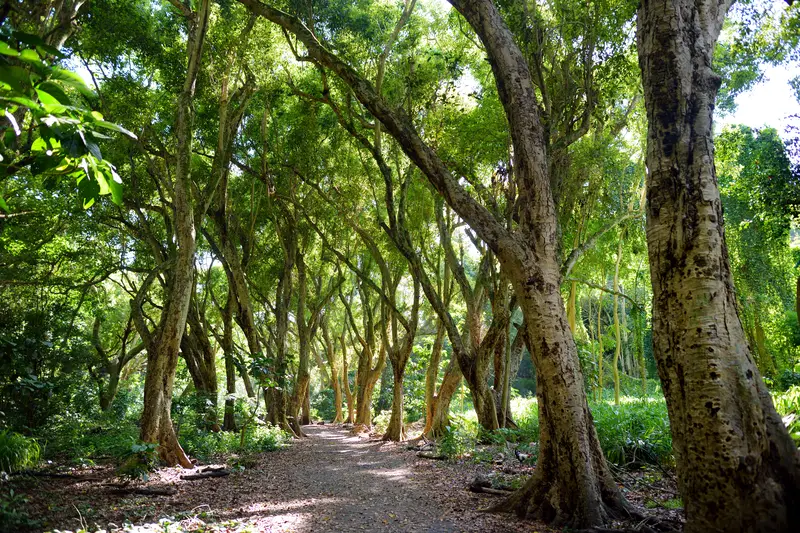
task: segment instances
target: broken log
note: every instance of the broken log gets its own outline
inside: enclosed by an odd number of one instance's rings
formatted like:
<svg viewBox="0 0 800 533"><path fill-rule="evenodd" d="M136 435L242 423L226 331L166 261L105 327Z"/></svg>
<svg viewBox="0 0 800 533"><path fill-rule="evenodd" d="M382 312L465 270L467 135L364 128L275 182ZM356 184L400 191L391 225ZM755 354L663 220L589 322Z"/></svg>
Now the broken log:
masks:
<svg viewBox="0 0 800 533"><path fill-rule="evenodd" d="M416 454L416 455L421 458L429 459L434 460L446 460L447 456L430 452L421 451Z"/></svg>
<svg viewBox="0 0 800 533"><path fill-rule="evenodd" d="M110 492L117 494L132 494L154 496L170 496L175 494L178 492L173 489L162 489L143 487L121 487L117 488L110 488Z"/></svg>
<svg viewBox="0 0 800 533"><path fill-rule="evenodd" d="M200 473L194 474L181 475L179 479L186 480L197 480L216 477L222 477L230 475L231 472L227 470L208 470Z"/></svg>

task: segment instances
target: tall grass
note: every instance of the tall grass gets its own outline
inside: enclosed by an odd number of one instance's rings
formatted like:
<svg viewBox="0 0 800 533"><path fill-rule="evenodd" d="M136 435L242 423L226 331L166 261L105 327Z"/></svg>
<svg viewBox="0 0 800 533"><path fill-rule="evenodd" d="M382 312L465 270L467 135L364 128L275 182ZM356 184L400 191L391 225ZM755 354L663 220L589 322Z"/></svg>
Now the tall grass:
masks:
<svg viewBox="0 0 800 533"><path fill-rule="evenodd" d="M609 395L598 401L590 401L590 407L601 446L609 461L622 466L639 466L643 464L669 465L673 463L671 438L666 407L663 397L650 396L643 398L623 395L619 406L613 405L613 391L608 391ZM531 444L538 442L539 434L538 405L535 398L515 397L511 402L512 416L518 427L514 429L500 429L489 440L496 442L507 441L517 443L527 452L536 448ZM481 433L474 411L470 409L462 413L452 413L450 431L445 444L454 455L462 454L477 442L488 440Z"/></svg>
<svg viewBox="0 0 800 533"><path fill-rule="evenodd" d="M784 423L788 430L796 445L800 446L800 385L793 385L783 392L773 393L773 400L776 410L783 418Z"/></svg>
<svg viewBox="0 0 800 533"><path fill-rule="evenodd" d="M40 460L41 450L39 445L35 440L9 430L0 431L0 470L8 473L36 466Z"/></svg>

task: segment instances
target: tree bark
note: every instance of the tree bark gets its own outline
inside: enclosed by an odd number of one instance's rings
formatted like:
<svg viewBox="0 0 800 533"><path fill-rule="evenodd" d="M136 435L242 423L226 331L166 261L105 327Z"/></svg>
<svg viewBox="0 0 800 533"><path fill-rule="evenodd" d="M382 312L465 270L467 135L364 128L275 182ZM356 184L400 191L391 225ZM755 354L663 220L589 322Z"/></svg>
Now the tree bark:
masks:
<svg viewBox="0 0 800 533"><path fill-rule="evenodd" d="M321 326L323 339L330 369L330 379L334 394L334 401L335 415L333 421L334 424L343 422L343 418L342 401L343 403L341 377L336 363L335 348L330 333L328 325L328 316L327 312L322 318Z"/></svg>
<svg viewBox="0 0 800 533"><path fill-rule="evenodd" d="M296 435L302 437L306 436L301 428L301 411L310 385L309 360L310 328L306 318L306 308L307 288L306 267L303 254L298 247L296 253L295 268L297 272L297 313L295 317L298 333L298 370L291 401L291 415L290 422Z"/></svg>
<svg viewBox="0 0 800 533"><path fill-rule="evenodd" d="M613 362L613 369L614 391L615 405L619 405L620 397L620 378L619 365L622 346L619 313L619 272L622 256L623 246L622 231L618 239L617 255L613 285L613 289L615 293L613 297L613 313L615 337L615 352Z"/></svg>
<svg viewBox="0 0 800 533"><path fill-rule="evenodd" d="M222 311L223 329L222 348L224 356L226 380L226 394L223 423L223 431L237 432L235 418L235 400L234 396L236 392L236 371L234 363L233 342L233 316L235 308L235 297L232 289L229 285L226 306Z"/></svg>
<svg viewBox="0 0 800 533"><path fill-rule="evenodd" d="M347 404L348 417L344 421L344 423L349 424L354 423L354 415L355 409L354 394L349 382L349 371L347 357L347 349L344 332L343 331L339 339L342 352L342 383Z"/></svg>
<svg viewBox="0 0 800 533"><path fill-rule="evenodd" d="M445 434L446 428L450 425L449 414L450 406L452 399L461 383L462 376L460 368L454 356L452 357L445 371L442 381L435 398L431 427L423 434L430 439L437 439Z"/></svg>
<svg viewBox="0 0 800 533"><path fill-rule="evenodd" d="M176 254L173 269L170 273L165 307L157 334L148 345L147 371L144 388L144 404L141 422L140 441L158 443L159 455L164 462L171 466L179 464L186 468L192 468L191 463L178 442L172 423L170 412L174 379L178 358L180 341L183 335L193 287L195 240L195 231L191 197L191 168L192 125L193 119L191 107L208 23L209 0L202 0L197 11L190 17L187 41L187 72L183 88L178 98L175 134L177 142L175 175L173 195Z"/></svg>
<svg viewBox="0 0 800 533"><path fill-rule="evenodd" d="M437 329L431 351L430 359L426 371L425 392L426 414L423 435L427 435L432 428L435 409L435 402L437 401L436 388L437 383L444 337L445 331L442 320L437 320Z"/></svg>
<svg viewBox="0 0 800 533"><path fill-rule="evenodd" d="M720 78L712 69L713 51L731 0L647 0L640 5L637 30L639 61L642 72L648 127L647 235L653 294L654 353L669 412L679 485L685 507L687 532L781 532L796 531L800 523L800 457L781 420L749 350L738 313L725 240L721 206L714 165L712 116Z"/></svg>

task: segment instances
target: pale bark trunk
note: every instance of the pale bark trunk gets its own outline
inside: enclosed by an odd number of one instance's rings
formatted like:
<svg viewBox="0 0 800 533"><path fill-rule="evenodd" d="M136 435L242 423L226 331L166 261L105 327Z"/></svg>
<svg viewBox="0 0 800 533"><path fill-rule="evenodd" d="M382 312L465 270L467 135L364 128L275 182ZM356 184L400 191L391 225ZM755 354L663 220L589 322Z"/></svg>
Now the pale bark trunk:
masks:
<svg viewBox="0 0 800 533"><path fill-rule="evenodd" d="M393 385L392 408L389 423L383 436L383 440L390 441L401 441L405 439L403 393L403 376L405 369L405 365L399 369L393 363L392 367L393 379Z"/></svg>
<svg viewBox="0 0 800 533"><path fill-rule="evenodd" d="M301 411L310 385L309 360L310 329L306 317L306 305L307 291L306 266L302 252L298 249L296 253L295 267L297 271L297 313L295 317L298 333L298 370L290 404L291 412L290 422L296 435L300 437L306 437L301 428Z"/></svg>
<svg viewBox="0 0 800 533"><path fill-rule="evenodd" d="M446 368L442 381L435 398L431 426L424 434L431 439L437 439L443 435L450 424L449 416L450 404L462 381L461 369L453 356Z"/></svg>
<svg viewBox="0 0 800 533"><path fill-rule="evenodd" d="M621 337L619 313L619 271L622 257L623 245L622 235L620 235L618 242L617 255L613 285L614 294L613 299L613 314L615 337L615 352L613 362L613 371L614 389L615 405L619 405L620 397L620 384L619 363L621 352Z"/></svg>
<svg viewBox="0 0 800 533"><path fill-rule="evenodd" d="M596 335L598 346L597 364L598 370L598 380L596 392L596 400L601 400L604 389L604 353L603 346L602 325L601 321L602 303L604 293L601 291L598 297L598 306L596 326Z"/></svg>
<svg viewBox="0 0 800 533"><path fill-rule="evenodd" d="M638 19L638 48L648 120L647 166L649 171L647 202L647 232L653 294L654 353L667 403L680 490L685 507L687 532L781 532L796 531L800 521L800 457L772 403L771 397L750 354L737 309L724 234L721 206L714 165L712 117L720 77L712 71L712 56L730 0L649 0L641 4Z"/></svg>
<svg viewBox="0 0 800 533"><path fill-rule="evenodd" d="M331 338L328 326L328 319L327 314L323 317L321 324L323 339L330 369L330 379L334 394L334 401L335 415L333 421L334 424L343 422L342 398L342 386L340 374L336 364L335 352L335 348Z"/></svg>
<svg viewBox="0 0 800 533"><path fill-rule="evenodd" d="M275 362L273 371L276 383L265 390L265 398L267 402L267 420L290 434L296 434L288 419L289 401L287 392L288 384L288 371L287 356L288 316L293 284L292 275L297 247L294 219L287 213L286 224L278 227L277 233L280 239L284 256L283 267L277 287L275 308L276 322L276 347Z"/></svg>
<svg viewBox="0 0 800 533"><path fill-rule="evenodd" d="M347 350L344 333L344 331L340 337L340 343L342 351L342 383L346 398L348 415L343 423L350 424L354 423L354 417L355 407L354 396L349 379L349 371L347 357Z"/></svg>
<svg viewBox="0 0 800 533"><path fill-rule="evenodd" d="M426 370L425 393L426 414L423 435L427 435L432 427L435 408L436 396L436 387L437 383L444 337L445 331L443 322L440 319L437 323L437 330L431 350L431 354L428 367Z"/></svg>
<svg viewBox="0 0 800 533"><path fill-rule="evenodd" d="M187 43L188 67L183 88L178 98L175 131L177 143L175 177L173 191L175 237L177 252L174 266L170 274L166 305L158 332L148 347L147 371L144 388L144 405L141 422L140 441L157 443L161 459L168 464L192 468L191 463L178 442L172 423L170 412L174 379L178 358L180 341L184 331L193 286L195 231L191 197L191 178L192 112L191 107L195 91L195 84L200 65L209 12L209 0L203 0L190 22Z"/></svg>
<svg viewBox="0 0 800 533"><path fill-rule="evenodd" d="M234 396L236 392L236 371L234 363L233 342L233 315L235 311L235 298L232 287L229 287L226 305L222 311L223 329L223 337L221 342L225 363L226 385L226 396L223 423L223 431L237 432L235 418L235 401Z"/></svg>

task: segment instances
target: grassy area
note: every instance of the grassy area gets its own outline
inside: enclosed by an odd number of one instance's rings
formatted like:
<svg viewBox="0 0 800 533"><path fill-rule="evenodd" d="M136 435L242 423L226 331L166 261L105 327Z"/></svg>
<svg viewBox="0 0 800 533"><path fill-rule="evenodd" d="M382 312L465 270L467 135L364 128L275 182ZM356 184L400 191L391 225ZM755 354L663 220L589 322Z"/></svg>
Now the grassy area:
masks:
<svg viewBox="0 0 800 533"><path fill-rule="evenodd" d="M613 391L607 391L599 401L589 401L601 446L609 461L618 465L637 466L647 464L669 465L673 464L671 437L669 430L669 422L664 399L655 395L642 398L623 395L618 406L613 403ZM470 409L459 412L458 407L451 413L451 427L440 444L441 451L451 457L460 457L475 449L478 442L502 444L506 441L516 443L521 451L531 454L531 462L535 459L536 445L539 435L538 406L535 398L516 397L511 400L512 417L519 427L515 429L500 429L488 435L480 429L474 410Z"/></svg>

